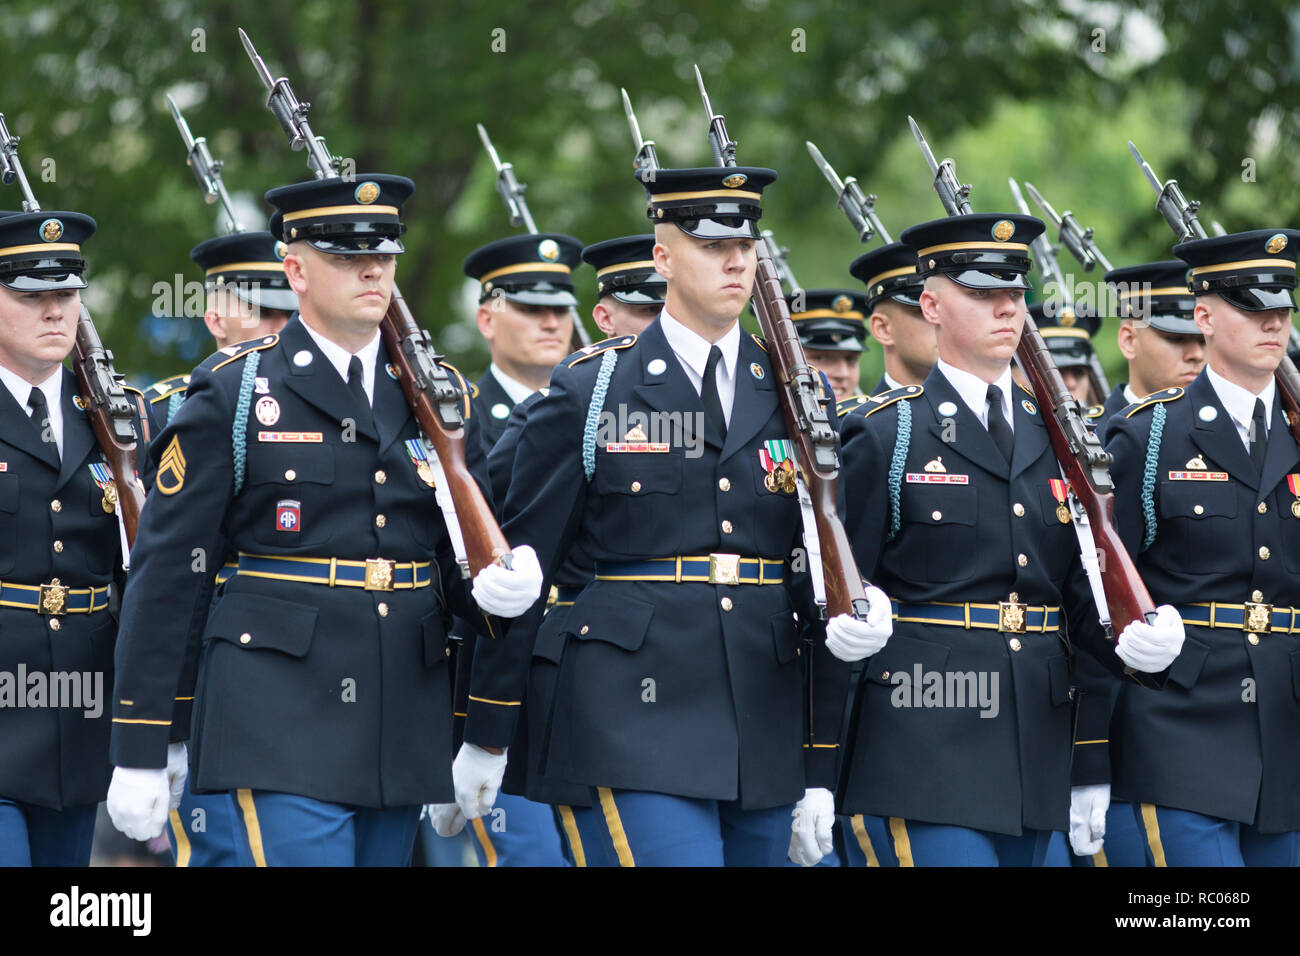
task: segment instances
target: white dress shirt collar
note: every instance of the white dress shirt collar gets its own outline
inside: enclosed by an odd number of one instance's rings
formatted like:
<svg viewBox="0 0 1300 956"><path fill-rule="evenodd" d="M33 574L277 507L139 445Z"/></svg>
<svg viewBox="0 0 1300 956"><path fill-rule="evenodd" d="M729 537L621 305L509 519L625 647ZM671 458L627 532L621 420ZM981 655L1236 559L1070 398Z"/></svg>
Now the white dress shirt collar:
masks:
<svg viewBox="0 0 1300 956"><path fill-rule="evenodd" d="M990 384L974 374L951 365L939 358L937 365L940 371L984 426L988 426L987 405L987 391ZM1014 432L1015 425L1012 410L1012 390L1015 386L1009 365L994 383L1001 391L1003 416Z"/></svg>
<svg viewBox="0 0 1300 956"><path fill-rule="evenodd" d="M299 317L304 327L322 353L338 373L345 384L348 378L348 369L352 355L343 347L324 337ZM374 397L374 381L378 350L381 339L380 333L377 328L372 340L355 354L360 361L362 368L364 390L372 406Z"/></svg>
<svg viewBox="0 0 1300 956"><path fill-rule="evenodd" d="M63 366L59 365L50 376L37 386L46 397L50 427L55 440L60 460L63 452L63 412L61 402L61 395L63 376ZM0 378L24 413L30 415L30 409L27 403L33 387L26 379L4 366L0 366Z"/></svg>
<svg viewBox="0 0 1300 956"><path fill-rule="evenodd" d="M490 363L489 371L514 403L518 404L533 394L535 390L505 373L494 363Z"/></svg>
<svg viewBox="0 0 1300 956"><path fill-rule="evenodd" d="M740 341L740 324L738 320L725 335L713 344L672 317L665 307L660 314L661 327L670 346L685 366L695 373L694 379L702 380L711 346L716 344L722 352L722 374L729 379L734 379Z"/></svg>
<svg viewBox="0 0 1300 956"><path fill-rule="evenodd" d="M1266 428L1272 428L1271 417L1276 386L1274 378L1270 377L1265 388L1257 395L1219 375L1207 364L1205 368L1207 377L1217 396L1249 448L1249 436L1254 414L1255 398L1262 400L1265 414Z"/></svg>

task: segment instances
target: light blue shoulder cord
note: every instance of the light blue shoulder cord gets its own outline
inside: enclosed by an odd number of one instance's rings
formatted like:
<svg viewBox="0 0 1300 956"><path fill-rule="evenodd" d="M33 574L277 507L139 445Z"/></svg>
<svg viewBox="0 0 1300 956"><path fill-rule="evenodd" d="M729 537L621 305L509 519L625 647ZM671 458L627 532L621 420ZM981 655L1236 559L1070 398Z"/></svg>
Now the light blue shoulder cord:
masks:
<svg viewBox="0 0 1300 956"><path fill-rule="evenodd" d="M234 470L234 493L239 495L244 482L246 467L246 437L248 414L254 387L254 380L260 361L260 351L254 351L245 361L240 384L232 431L233 460Z"/></svg>
<svg viewBox="0 0 1300 956"><path fill-rule="evenodd" d="M901 485L910 444L912 417L909 400L902 399L894 403L898 406L897 433L888 475L888 486L891 511L890 530L886 540L892 540L897 534L901 525L901 507L900 503Z"/></svg>
<svg viewBox="0 0 1300 956"><path fill-rule="evenodd" d="M618 358L617 349L609 348L604 352L589 406L583 434L582 457L585 476L588 483L593 480L595 469L595 457L596 441L599 421L604 405L608 388Z"/></svg>
<svg viewBox="0 0 1300 956"><path fill-rule="evenodd" d="M1163 403L1158 403L1154 410L1149 432L1144 468L1141 501L1145 524L1143 551L1151 546L1157 536L1157 525L1154 504L1154 492L1158 469L1158 458L1167 411Z"/></svg>
<svg viewBox="0 0 1300 956"><path fill-rule="evenodd" d="M172 419L178 411L185 398L184 390L175 392L169 397L166 411L165 424L169 424Z"/></svg>

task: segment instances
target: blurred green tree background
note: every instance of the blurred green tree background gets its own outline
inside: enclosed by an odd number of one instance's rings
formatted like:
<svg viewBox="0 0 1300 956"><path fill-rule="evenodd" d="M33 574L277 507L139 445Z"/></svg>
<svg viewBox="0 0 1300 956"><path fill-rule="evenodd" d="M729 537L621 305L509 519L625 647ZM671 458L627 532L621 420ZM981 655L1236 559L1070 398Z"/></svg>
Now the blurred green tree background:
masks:
<svg viewBox="0 0 1300 956"><path fill-rule="evenodd" d="M198 320L153 315L158 287L202 280L187 251L222 228L219 209L203 204L163 97L173 94L197 136L206 136L249 228L265 228L264 191L308 176L303 153L291 154L234 28L246 29L274 75L287 75L334 153L355 160L357 172L397 172L416 180L399 280L407 300L440 347L470 374L486 364L460 262L472 248L511 232L473 124L484 122L504 160L514 163L539 228L593 241L648 230L618 92L625 86L665 165L707 165L706 126L690 68L698 63L746 164L775 167L781 178L766 196L764 225L774 229L804 287L854 287L846 267L862 250L803 146L813 139L841 174L858 176L891 232L943 214L905 120L914 114L939 157L953 155L977 210L1012 210L1006 179L1031 180L1058 209L1072 209L1116 265L1169 257L1170 236L1124 143L1132 137L1161 176L1179 178L1185 193L1206 203L1202 216L1232 229L1295 225L1300 199L1300 7L1282 2L1017 0L812 3L592 0L572 5L387 2L132 0L8 0L0 11L0 45L7 68L1 104L43 208L88 211L100 225L87 247L92 283L87 300L122 369L138 384L198 363L212 347ZM1124 378L1109 318L1097 341L1113 381ZM586 268L575 275L589 328L595 276ZM879 354L863 357L864 386L879 377ZM1067 258L1061 264L1080 281L1099 280ZM19 208L16 187L7 188L0 208Z"/></svg>

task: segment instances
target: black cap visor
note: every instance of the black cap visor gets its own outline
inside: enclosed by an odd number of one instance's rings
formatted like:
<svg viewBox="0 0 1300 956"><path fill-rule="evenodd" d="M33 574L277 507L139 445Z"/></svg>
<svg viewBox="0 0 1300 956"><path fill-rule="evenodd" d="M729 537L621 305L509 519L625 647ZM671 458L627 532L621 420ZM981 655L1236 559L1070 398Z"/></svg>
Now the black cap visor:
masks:
<svg viewBox="0 0 1300 956"><path fill-rule="evenodd" d="M0 269L0 285L17 292L39 292L63 289L82 289L88 286L82 275L85 265L81 258L67 259L48 258L26 262L11 263Z"/></svg>

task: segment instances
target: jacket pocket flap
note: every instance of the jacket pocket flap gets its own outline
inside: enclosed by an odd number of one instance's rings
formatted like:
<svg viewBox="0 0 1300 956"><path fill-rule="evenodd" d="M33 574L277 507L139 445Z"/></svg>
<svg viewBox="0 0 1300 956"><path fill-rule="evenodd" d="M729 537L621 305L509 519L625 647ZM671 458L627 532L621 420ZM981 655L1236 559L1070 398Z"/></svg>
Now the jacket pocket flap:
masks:
<svg viewBox="0 0 1300 956"><path fill-rule="evenodd" d="M652 604L609 591L603 591L598 587L588 587L570 611L566 629L580 640L594 640L609 643L628 651L635 651L642 645L654 613Z"/></svg>
<svg viewBox="0 0 1300 956"><path fill-rule="evenodd" d="M318 615L316 608L264 596L240 593L227 594L217 605L211 615L206 632L208 638L224 640L249 650L272 649L297 657L305 656L311 644Z"/></svg>
<svg viewBox="0 0 1300 956"><path fill-rule="evenodd" d="M866 662L866 678L872 682L890 686L892 675L902 670L911 676L918 665L923 674L928 671L940 671L945 667L949 652L949 647L934 642L895 633L889 640L884 648Z"/></svg>

